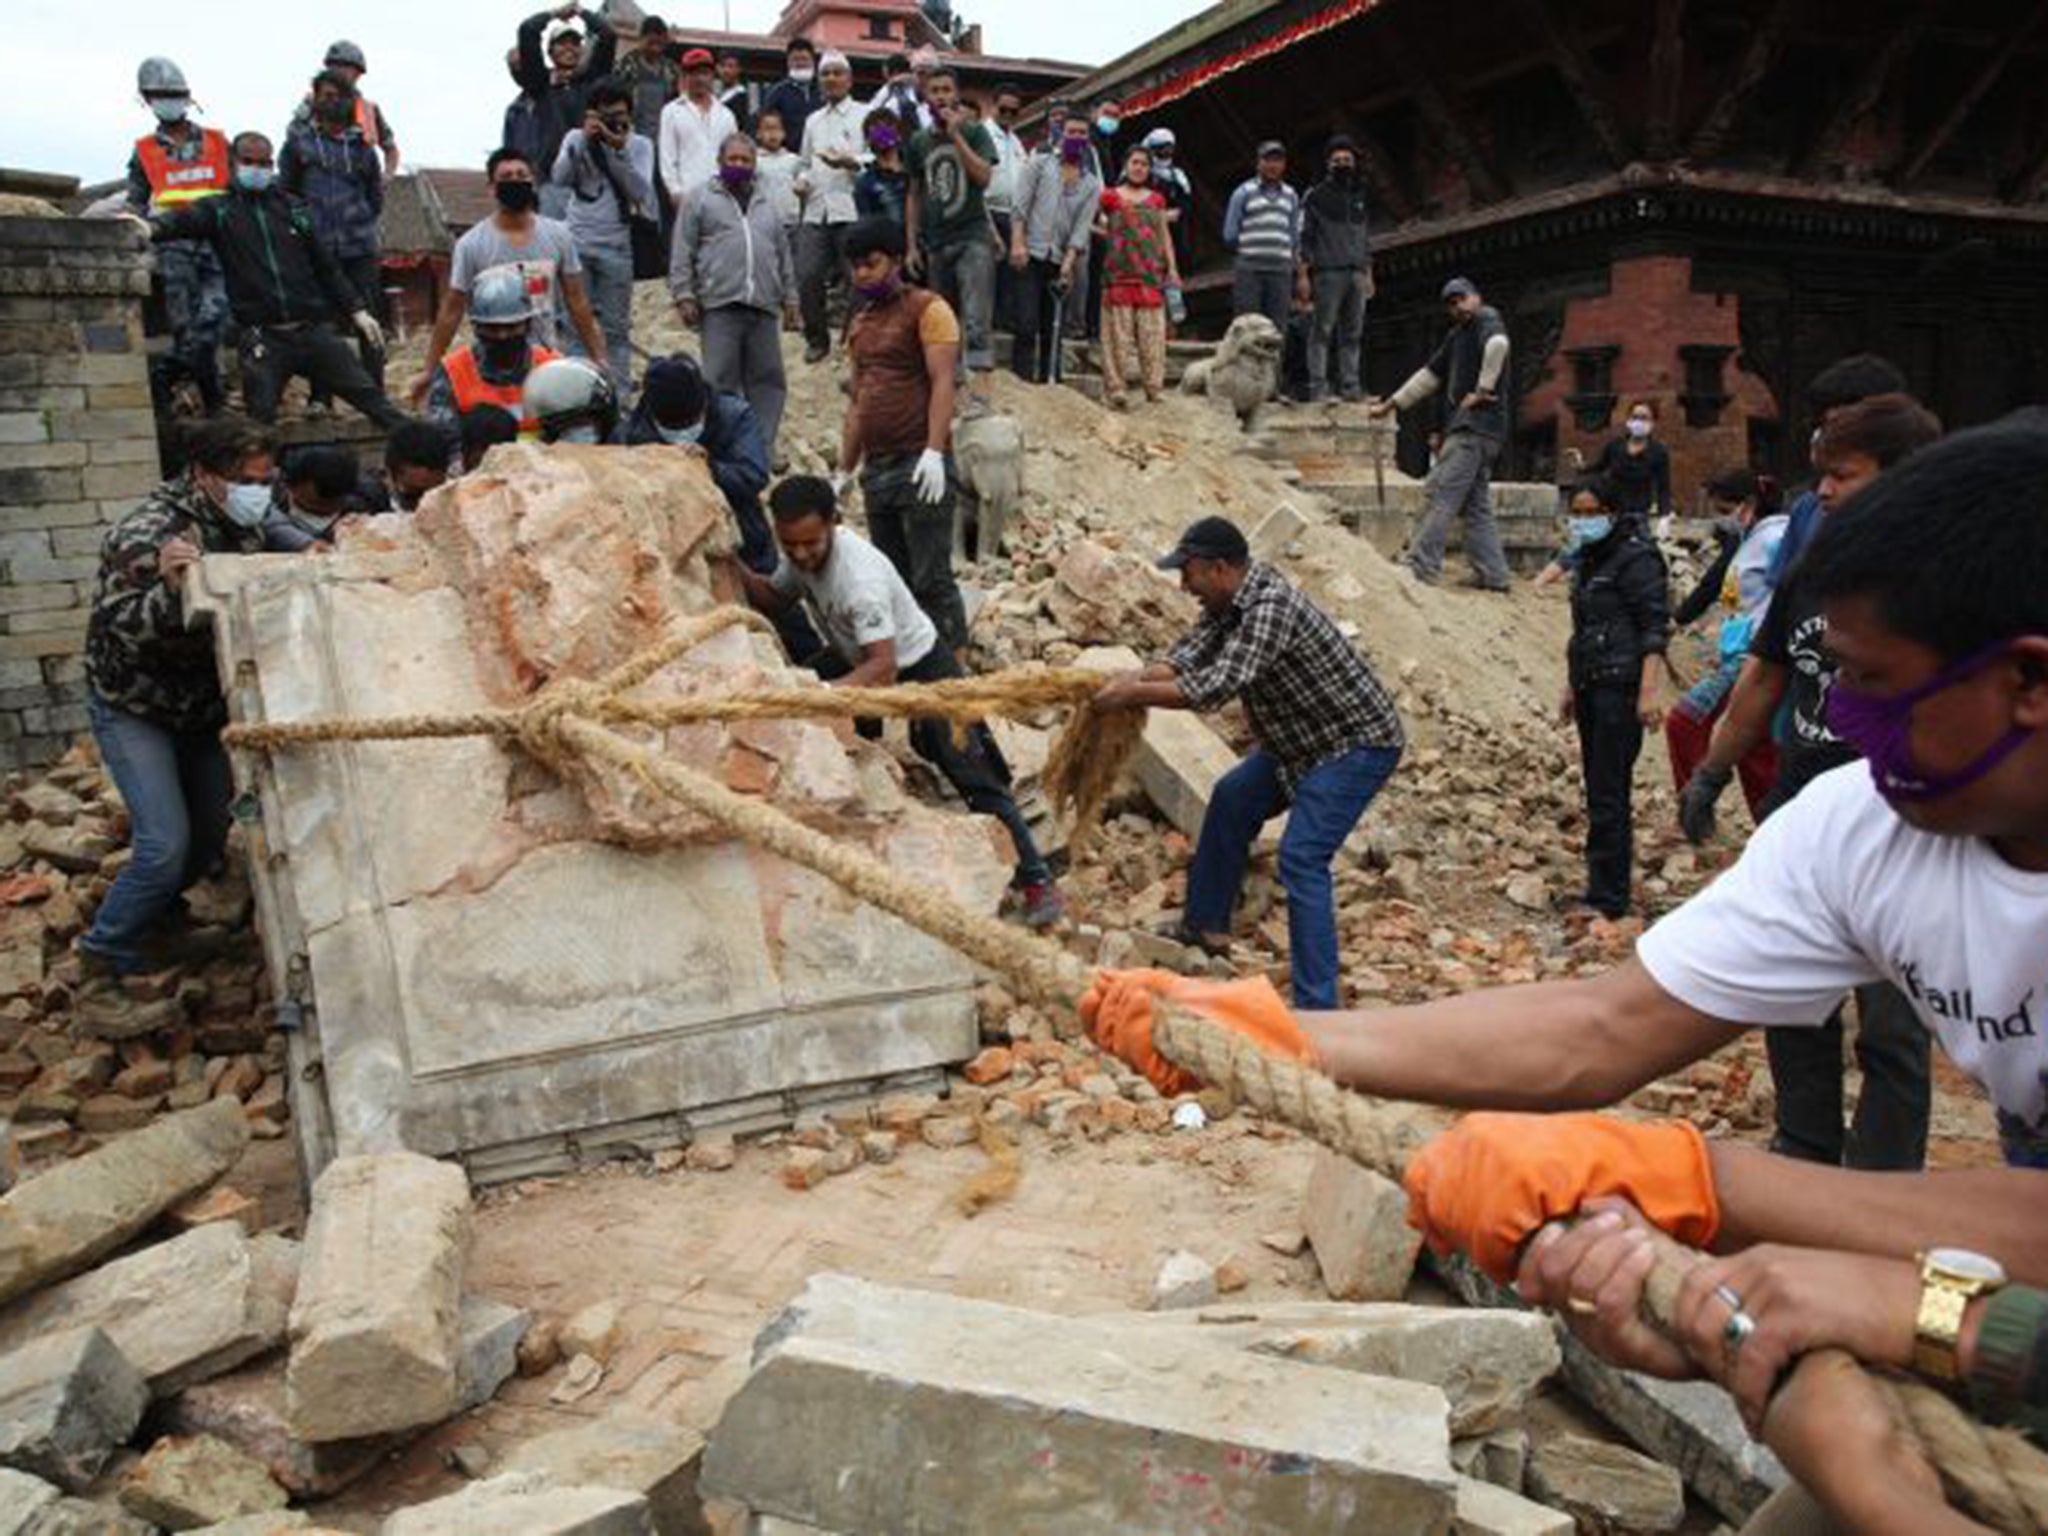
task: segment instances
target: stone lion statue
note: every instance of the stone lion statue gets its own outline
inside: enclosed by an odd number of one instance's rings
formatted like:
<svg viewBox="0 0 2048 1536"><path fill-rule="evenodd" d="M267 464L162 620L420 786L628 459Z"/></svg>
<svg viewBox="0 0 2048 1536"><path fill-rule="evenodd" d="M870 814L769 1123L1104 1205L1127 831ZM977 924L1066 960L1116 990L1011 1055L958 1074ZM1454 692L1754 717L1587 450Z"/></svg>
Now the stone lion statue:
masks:
<svg viewBox="0 0 2048 1536"><path fill-rule="evenodd" d="M1183 393L1204 394L1235 413L1243 426L1249 431L1261 406L1273 395L1284 350L1284 337L1271 320L1260 314L1239 315L1231 324L1212 358L1191 365L1181 381Z"/></svg>
<svg viewBox="0 0 2048 1536"><path fill-rule="evenodd" d="M953 439L957 486L955 529L955 559L985 563L998 558L1010 512L1022 500L1026 442L1022 424L1012 415L971 411L956 422Z"/></svg>

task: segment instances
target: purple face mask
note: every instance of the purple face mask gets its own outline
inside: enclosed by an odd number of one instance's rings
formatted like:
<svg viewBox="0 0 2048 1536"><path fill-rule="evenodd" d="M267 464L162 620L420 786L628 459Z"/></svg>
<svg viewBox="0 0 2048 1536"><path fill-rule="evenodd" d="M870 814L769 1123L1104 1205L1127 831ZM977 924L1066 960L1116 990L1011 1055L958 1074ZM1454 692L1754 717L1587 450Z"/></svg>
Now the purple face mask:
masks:
<svg viewBox="0 0 2048 1536"><path fill-rule="evenodd" d="M879 126L869 132L869 141L874 150L880 154L895 150L900 144L900 135L894 128Z"/></svg>
<svg viewBox="0 0 2048 1536"><path fill-rule="evenodd" d="M1913 711L1918 704L1979 674L2009 652L2012 642L2001 641L1950 666L1919 687L1902 694L1881 698L1849 688L1837 681L1829 691L1825 715L1830 732L1868 761L1877 790L1888 803L1920 803L1943 798L1980 781L2030 738L2032 730L2015 727L1972 762L1951 773L1932 778L1921 773L1913 760L1910 741Z"/></svg>
<svg viewBox="0 0 2048 1536"><path fill-rule="evenodd" d="M751 166L727 163L719 166L719 176L725 186L736 192L744 191L751 187L755 179L755 172Z"/></svg>

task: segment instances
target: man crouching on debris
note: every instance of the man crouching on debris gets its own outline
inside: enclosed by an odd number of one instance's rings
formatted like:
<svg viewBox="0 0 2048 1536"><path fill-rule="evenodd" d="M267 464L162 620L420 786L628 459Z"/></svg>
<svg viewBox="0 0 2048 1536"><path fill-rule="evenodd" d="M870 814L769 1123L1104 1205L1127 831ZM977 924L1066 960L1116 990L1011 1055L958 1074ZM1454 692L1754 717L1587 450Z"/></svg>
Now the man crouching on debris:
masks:
<svg viewBox="0 0 2048 1536"><path fill-rule="evenodd" d="M1387 691L1331 619L1270 565L1252 560L1244 534L1226 518L1208 517L1193 524L1159 566L1180 572L1182 587L1201 603L1205 615L1165 661L1107 683L1094 700L1098 709L1166 708L1214 711L1235 697L1243 701L1260 745L1215 786L1188 878L1181 941L1218 953L1228 949L1231 921L1253 842L1267 820L1284 810L1290 815L1277 860L1287 902L1295 1006L1319 1011L1337 1008L1339 972L1331 861L1398 764L1404 742L1402 725Z"/></svg>
<svg viewBox="0 0 2048 1536"><path fill-rule="evenodd" d="M2041 1216L2048 1151L2048 413L2034 411L1931 447L1867 490L1854 517L1827 521L1804 557L1839 665L1829 724L1868 761L1828 772L1759 831L1734 869L1646 934L1633 961L1597 978L1500 989L1387 1012L1285 1019L1269 999L1263 1041L1370 1095L1463 1107L1555 1112L1608 1104L1733 1042L1745 1027L1812 1027L1851 986L1887 979L1997 1107L2008 1168L1911 1174L1837 1170L1702 1136L1687 1122L1644 1124L1580 1113L1470 1115L1408 1165L1412 1218L1434 1244L1459 1247L1531 1299L1559 1309L1580 1337L1625 1366L1721 1381L1832 1517L1853 1530L1932 1532L1963 1528L1911 1468L1884 1407L1816 1424L1777 1383L1796 1356L1826 1346L1969 1393L1992 1415L2048 1406L2048 1295L2048 1224ZM1677 1299L1678 1340L1650 1333L1636 1309L1652 1261L1645 1221L1722 1255L1691 1270ZM1089 1004L1097 1038L1133 1064L1158 1073L1144 981L1111 975ZM1546 1224L1578 1211L1592 1218L1568 1233Z"/></svg>
<svg viewBox="0 0 2048 1536"><path fill-rule="evenodd" d="M872 543L840 525L836 494L828 480L797 475L780 482L769 496L781 561L767 577L734 560L730 565L755 605L773 616L801 601L808 602L827 640L826 649L797 661L842 687L887 688L901 682L926 683L963 676L954 654L893 564ZM1063 898L1012 794L1009 770L988 727L977 722L957 741L950 721L921 718L911 723L910 740L917 754L938 769L974 812L999 819L1011 836L1018 854L1011 894L1025 924L1035 928L1053 925L1063 912Z"/></svg>

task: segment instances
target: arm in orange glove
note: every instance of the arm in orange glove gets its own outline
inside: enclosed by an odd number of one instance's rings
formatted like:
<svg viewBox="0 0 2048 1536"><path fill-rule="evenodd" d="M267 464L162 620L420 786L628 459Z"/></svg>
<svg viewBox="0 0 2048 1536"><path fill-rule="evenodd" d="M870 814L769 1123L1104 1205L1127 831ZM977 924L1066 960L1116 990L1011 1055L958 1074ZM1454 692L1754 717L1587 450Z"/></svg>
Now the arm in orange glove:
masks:
<svg viewBox="0 0 2048 1536"><path fill-rule="evenodd" d="M1268 979L1262 976L1236 982L1187 979L1162 970L1102 971L1080 1004L1083 1020L1098 1047L1126 1062L1168 1097L1198 1089L1201 1085L1189 1074L1167 1062L1153 1047L1154 997L1168 999L1252 1041L1262 1050L1313 1066L1318 1062L1308 1039Z"/></svg>
<svg viewBox="0 0 2048 1536"><path fill-rule="evenodd" d="M1438 1252L1461 1249L1498 1281L1512 1279L1521 1244L1548 1221L1572 1215L1589 1199L1612 1195L1628 1199L1654 1224L1690 1247L1707 1247L1720 1229L1720 1211L1706 1144L1698 1129L1685 1122L1639 1124L1593 1114L1534 1115L1474 1113L1428 1144L1410 1163L1404 1181L1410 1200L1410 1221Z"/></svg>

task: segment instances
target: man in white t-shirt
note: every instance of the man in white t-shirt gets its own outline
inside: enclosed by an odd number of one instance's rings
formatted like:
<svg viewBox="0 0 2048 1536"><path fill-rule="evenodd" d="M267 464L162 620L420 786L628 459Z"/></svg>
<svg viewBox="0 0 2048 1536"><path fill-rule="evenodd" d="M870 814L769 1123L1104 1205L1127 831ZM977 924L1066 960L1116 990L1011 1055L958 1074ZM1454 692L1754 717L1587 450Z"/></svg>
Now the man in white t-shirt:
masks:
<svg viewBox="0 0 2048 1536"><path fill-rule="evenodd" d="M2010 1280L2048 1284L2048 1155L2048 445L2048 412L2032 411L1925 450L1859 496L1856 517L1828 520L1803 558L1802 578L1823 602L1837 670L1828 724L1866 759L1826 774L1761 828L1732 872L1646 934L1633 961L1596 978L1494 990L1383 1013L1302 1015L1290 1030L1268 1018L1262 1046L1313 1061L1343 1084L1387 1098L1545 1113L1471 1115L1408 1165L1412 1218L1436 1244L1459 1248L1561 1313L1590 1344L1631 1367L1720 1379L1759 1428L1783 1369L1805 1351L1837 1345L1869 1363L1954 1381L1983 1363L1976 1328L1991 1293ZM1747 1027L1813 1027L1846 988L1882 978L1896 984L1957 1066L1981 1083L1996 1105L2009 1167L1918 1174L1858 1172L1800 1162L1727 1141L1705 1142L1693 1127L1553 1112L1603 1106L1730 1043ZM1882 1412L1830 1428L1801 1413L1773 1424L1772 1445L1842 1525L1865 1529L1876 1499L1917 1497L1871 1472L1888 1463L1889 1421ZM1637 1322L1636 1307L1653 1258L1642 1217L1696 1245L1734 1256L1698 1265L1678 1294L1682 1350ZM1109 977L1090 1014L1099 1039L1150 1073L1160 1064L1128 995L1137 977ZM1604 1214L1568 1234L1545 1224L1590 1205ZM1891 1529L1947 1529L1891 1508Z"/></svg>
<svg viewBox="0 0 2048 1536"><path fill-rule="evenodd" d="M888 557L867 540L840 525L836 493L831 483L819 477L793 476L779 483L769 497L781 562L769 577L733 564L754 605L773 615L800 601L811 607L827 647L815 656L794 658L838 686L885 688L900 682L933 682L963 676L956 659ZM1049 927L1063 914L1063 898L1012 793L1010 772L988 727L977 722L958 741L950 721L918 718L909 727L913 749L942 773L973 811L1000 820L1015 843L1017 861L1011 901L1028 927Z"/></svg>

